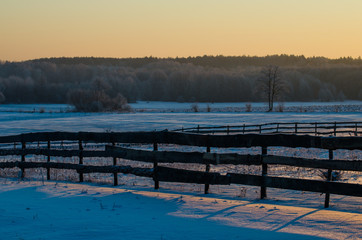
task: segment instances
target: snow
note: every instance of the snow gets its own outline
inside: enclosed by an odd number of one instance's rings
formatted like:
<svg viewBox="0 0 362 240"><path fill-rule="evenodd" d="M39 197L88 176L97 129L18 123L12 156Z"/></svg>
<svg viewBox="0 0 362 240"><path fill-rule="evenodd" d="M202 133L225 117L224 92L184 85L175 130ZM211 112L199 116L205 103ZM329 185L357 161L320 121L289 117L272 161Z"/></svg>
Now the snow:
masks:
<svg viewBox="0 0 362 240"><path fill-rule="evenodd" d="M168 191L126 187L99 186L92 184L82 184L47 181L43 183L35 181L27 182L19 182L7 179L0 179L0 187L0 233L2 239L133 239L348 239L361 239L362 214L353 212L330 210L310 207L288 206L276 201L232 199L196 194L184 194Z"/></svg>
<svg viewBox="0 0 362 240"><path fill-rule="evenodd" d="M258 200L259 188L236 185L224 186L211 186L209 195L203 195L203 185L160 182L160 190L153 190L153 179L136 177L132 175L119 174L119 186L115 187L111 185L112 175L99 175L85 174L85 180L95 182L80 184L62 181L77 181L76 173L68 177L61 173L57 175L52 171L51 178L59 181L41 181L45 174L40 169L27 170L25 182L15 179L18 170L0 175L7 178L0 178L0 239L166 239L362 239L362 198L331 195L331 209L323 209L324 194L268 188L268 199ZM237 103L216 103L211 106L215 111L194 113L189 111L191 103L181 103L140 102L132 105L136 112L128 113L80 113L70 112L71 107L67 105L0 105L0 135L9 135L29 132L52 131L145 131L173 129L184 127L229 125L256 124L271 122L307 122L362 121L362 111L350 112L346 111L334 112L239 112ZM323 150L270 148L269 153L277 155L326 158L329 152ZM316 171L284 168L270 168L270 174L278 176L297 174L300 178L317 179ZM346 110L361 106L361 102L338 103L285 103L287 107L300 106L309 109L316 106L326 105L326 109L337 104L349 106ZM361 160L362 151L352 151L338 150L335 154L336 159L348 159ZM362 183L361 173L345 172L343 182ZM225 172L234 171L238 172L253 171L259 174L261 168L250 169L238 168L232 169L212 166L211 171ZM245 153L261 153L259 148L244 149ZM159 145L160 150L174 149L176 146ZM220 152L240 151L240 149L219 149ZM84 159L86 165L94 160ZM123 160L122 164L128 164L132 161ZM152 146L139 146L147 149ZM182 149L187 152L195 149ZM40 161L42 157L33 157ZM198 106L207 107L206 103Z"/></svg>
<svg viewBox="0 0 362 240"><path fill-rule="evenodd" d="M195 108L199 112L221 112L228 113L232 112L236 113L245 112L266 112L268 109L268 104L263 102L251 103L245 102L213 103L188 103L166 102L147 102L142 101L130 104L133 110L137 112L195 112ZM327 112L331 113L342 112L362 112L362 101L345 101L343 102L278 102L274 103L274 112Z"/></svg>
<svg viewBox="0 0 362 240"><path fill-rule="evenodd" d="M28 113L34 112L38 112L42 111L47 112L63 112L70 111L74 108L72 106L65 104L0 104L0 112L30 112Z"/></svg>
<svg viewBox="0 0 362 240"><path fill-rule="evenodd" d="M160 109L162 104L158 102L147 103L141 102L131 106L136 110L139 103L139 110L147 105L149 110L157 108L157 112L141 112L137 111L132 113L78 113L65 111L71 107L67 105L23 105L19 106L15 105L0 105L0 135L10 135L30 132L51 131L92 131L96 132L113 131L145 131L162 130L166 129L170 130L174 129L200 126L208 126L231 125L254 124L270 122L296 122L347 121L362 121L362 112L342 112L337 113L325 112L274 112L270 113L262 112L201 112L195 113L182 111L174 112L170 112L170 109L178 109L179 103L164 103L164 110ZM215 104L221 106L228 106L233 103ZM42 107L44 109L44 113L39 112ZM188 102L186 106L191 106ZM62 109L57 112L56 109Z"/></svg>
<svg viewBox="0 0 362 240"><path fill-rule="evenodd" d="M217 102L213 103L209 102L198 103L182 102L184 103L176 102L167 102L153 101L149 102L145 101L140 101L136 103L131 103L130 106L134 109L154 109L163 110L167 109L182 110L190 109L193 104L197 104L201 108L207 108L208 105L211 109L216 108L216 109L227 108L238 108L245 107L246 104L249 104L253 106L258 108L267 106L267 103L261 102L254 103L248 102L223 102L219 103ZM282 103L286 107L300 107L319 106L323 106L350 105L361 105L362 101L345 101L341 102L288 102ZM281 103L277 102L276 101L275 106Z"/></svg>
<svg viewBox="0 0 362 240"><path fill-rule="evenodd" d="M182 103L178 102L172 102L150 101L137 101L139 102L129 104L133 109L138 110L147 110L158 109L159 111L163 111L167 110L172 111L183 111L191 109L191 106L196 104L201 108L207 108L208 105L212 109L220 109L224 108L226 109L237 108L241 108L248 104L252 105L252 107L258 107L256 108L266 107L268 104L264 102L214 102L216 103L208 102L197 103L185 102ZM71 111L74 109L71 105L65 104L0 104L0 112L38 112L42 109L46 112L62 112ZM282 103L276 102L275 105L282 104L286 107L303 107L320 106L324 107L331 106L355 106L362 105L362 101L345 101L341 102L284 102Z"/></svg>

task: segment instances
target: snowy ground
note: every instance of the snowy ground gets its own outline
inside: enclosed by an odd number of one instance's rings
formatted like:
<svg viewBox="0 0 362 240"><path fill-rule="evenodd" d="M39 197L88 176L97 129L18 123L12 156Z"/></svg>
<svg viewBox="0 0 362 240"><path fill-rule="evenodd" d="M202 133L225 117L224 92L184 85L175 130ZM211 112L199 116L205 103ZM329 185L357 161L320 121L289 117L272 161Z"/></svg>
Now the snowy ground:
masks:
<svg viewBox="0 0 362 240"><path fill-rule="evenodd" d="M268 200L258 200L259 188L234 185L228 186L211 186L209 195L203 195L203 185L195 184L161 183L159 192L152 189L153 180L120 174L118 187L111 187L112 175L98 178L98 185L89 183L81 184L58 181L39 181L45 172L33 170L38 177L35 181L27 169L27 180L23 182L16 181L17 172L10 173L7 178L0 178L0 239L362 239L362 198L331 195L331 209L323 209L324 194L273 189L268 188ZM238 105L216 104L211 107L221 111L190 113L190 104L160 103L150 103L142 102L132 106L136 111L132 113L79 113L69 112L70 107L66 105L0 105L0 135L7 135L43 131L147 131L179 128L184 127L253 124L276 122L362 121L362 111L316 112L234 112ZM296 174L300 177L315 178L315 171L285 168L270 168L270 175ZM298 149L294 151L283 150L284 155L328 158L328 151L318 151L311 149ZM348 159L361 160L361 152L340 150L334 154L337 159ZM346 182L361 183L362 177L358 172L344 174ZM361 101L348 104L353 109L361 107ZM320 103L303 104L304 109L310 109ZM281 154L281 149L269 149L272 154ZM85 175L85 181L94 180L94 176ZM67 180L76 181L78 175L74 174ZM298 103L285 104L291 107L301 105ZM57 176L53 171L52 179L63 179ZM168 146L160 146L160 150L167 150ZM259 153L260 149L248 149ZM230 171L230 169L216 169L220 171ZM235 169L240 172L252 170ZM232 148L219 151L234 151ZM323 103L332 108L333 104ZM261 170L255 167L256 172Z"/></svg>
<svg viewBox="0 0 362 240"><path fill-rule="evenodd" d="M274 112L270 113L262 112L235 112L224 110L236 103L214 104L220 107L226 107L222 112L203 112L193 113L180 110L180 107L187 105L179 103L164 103L164 108L161 108L162 104L158 102L149 103L141 102L131 106L135 109L145 109L146 105L150 109L158 109L157 112L151 112L115 113L82 113L66 112L70 107L67 105L45 105L0 105L0 135L9 135L29 132L50 131L94 131L98 132L111 131L148 131L169 129L173 129L201 126L237 125L248 124L254 124L272 122L295 122L348 121L362 121L362 112L319 112ZM352 102L351 105L362 106L362 102ZM179 111L174 112L170 112L169 109L179 109ZM316 103L310 103L310 106L319 104ZM39 111L44 108L44 113ZM304 103L304 107L309 106ZM188 102L187 106L191 106Z"/></svg>
<svg viewBox="0 0 362 240"><path fill-rule="evenodd" d="M253 112L266 112L268 104L261 102L254 103L246 102L207 103L192 103L186 102L182 103L176 102L165 102L153 101L149 102L145 101L137 101L139 102L129 104L135 112L190 112L194 111L193 106L197 106L200 112L207 112L208 107L211 112L246 112L246 105L250 105L250 110ZM343 102L291 102L275 103L275 112L279 112L279 106L283 106L285 112L353 112L362 111L362 101L345 101ZM42 112L51 112L53 113L70 112L74 110L72 106L64 104L0 104L0 112L25 112L29 113Z"/></svg>
<svg viewBox="0 0 362 240"><path fill-rule="evenodd" d="M293 206L289 206L277 201L269 200L250 200L221 198L215 195L187 194L181 194L176 192L127 187L97 186L93 184L80 184L57 182L21 182L5 179L0 179L0 227L1 239L129 239L305 239L362 239L362 214L351 211L326 210L322 208Z"/></svg>
<svg viewBox="0 0 362 240"><path fill-rule="evenodd" d="M139 102L130 104L133 110L137 112L194 112L196 108L198 112L246 112L248 107L250 112L266 112L268 109L268 103L259 102L255 103L245 102L217 103L186 103L164 102L151 102L139 101ZM331 113L342 112L362 112L362 101L346 101L342 102L279 102L274 103L274 112L327 112Z"/></svg>

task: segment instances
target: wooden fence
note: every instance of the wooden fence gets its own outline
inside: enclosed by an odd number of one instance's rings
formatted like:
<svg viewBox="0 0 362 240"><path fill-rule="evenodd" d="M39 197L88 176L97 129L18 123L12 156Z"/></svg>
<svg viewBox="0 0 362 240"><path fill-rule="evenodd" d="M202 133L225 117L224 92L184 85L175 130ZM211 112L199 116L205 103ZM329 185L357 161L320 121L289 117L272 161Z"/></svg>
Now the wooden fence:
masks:
<svg viewBox="0 0 362 240"><path fill-rule="evenodd" d="M306 134L318 136L326 136L330 135L335 136L358 136L362 135L362 122L293 122L291 123L268 123L256 125L252 125L242 124L244 125L208 126L204 127L200 126L189 128L184 128L176 129L173 131L182 132L196 133L211 134L245 134L249 133L266 134L284 133L285 134Z"/></svg>
<svg viewBox="0 0 362 240"><path fill-rule="evenodd" d="M79 181L83 182L83 173L110 173L114 175L114 185L118 184L117 173L128 173L140 176L153 178L157 190L160 182L175 182L205 184L205 193L208 193L209 185L221 185L238 184L260 186L260 198L267 197L267 187L326 193L325 207L329 206L330 194L336 194L362 197L362 185L332 181L332 170L362 171L362 161L345 159L346 160L334 160L333 153L335 149L362 150L362 137L326 137L302 135L278 134L246 134L224 135L210 135L163 131L159 132L121 132L117 133L67 132L53 132L33 133L0 137L0 156L20 156L19 161L14 161L9 158L4 162L0 162L0 168L21 168L21 177L25 176L26 168L43 168L47 170L47 179L50 179L50 169L69 169L76 170L79 175ZM324 169L328 170L327 181L268 176L268 169L269 165L283 165L300 167ZM272 155L268 154L268 148L276 146L294 148L314 148L325 149L329 151L329 160L303 158ZM259 165L262 169L262 174L258 175L231 173L223 174L209 171L211 166L220 164L243 165ZM158 144L170 144L206 147L206 152L158 151ZM249 148L251 147L261 147L261 154L253 155L234 153L211 153L210 148ZM164 165L166 163L194 163L206 165L206 171L195 171L171 168ZM152 163L154 168L143 168L128 166L121 166L116 163L118 158ZM84 165L83 158L98 158L100 157L113 158L113 164L105 166ZM139 150L119 146L123 143L140 144L153 144L153 151ZM53 157L75 157L79 159L78 163L69 163L55 162ZM46 161L27 161L27 156L38 155L46 156ZM84 146L91 143L98 144L98 148L90 149ZM58 149L64 142L72 147L68 149Z"/></svg>

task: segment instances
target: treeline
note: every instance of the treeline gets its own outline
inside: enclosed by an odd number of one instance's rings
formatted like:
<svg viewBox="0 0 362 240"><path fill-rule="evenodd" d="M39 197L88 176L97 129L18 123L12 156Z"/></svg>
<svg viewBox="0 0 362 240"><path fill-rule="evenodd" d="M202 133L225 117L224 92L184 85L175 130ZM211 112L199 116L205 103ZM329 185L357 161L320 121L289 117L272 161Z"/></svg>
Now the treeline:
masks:
<svg viewBox="0 0 362 240"><path fill-rule="evenodd" d="M23 62L0 62L0 100L4 103L65 103L76 100L78 96L86 98L91 95L95 102L100 98L110 102L116 101L124 96L130 103L138 100L153 101L219 102L236 101L264 101L263 96L259 95L256 90L258 80L261 76L261 71L264 66L272 64L280 66L281 72L281 77L285 80L288 91L282 96L284 101L330 101L347 99L352 100L362 100L362 63L360 59L349 58L334 60L323 58L306 58L302 56L293 56L282 55L262 57L206 57L163 59L154 58L124 59L96 58L63 58L41 59Z"/></svg>
<svg viewBox="0 0 362 240"><path fill-rule="evenodd" d="M182 58L159 58L155 57L133 58L96 58L92 57L56 58L46 58L31 60L31 62L47 62L57 64L74 64L97 65L114 65L131 67L136 68L142 67L151 63L162 61L171 61L181 63L190 63L195 65L207 67L228 68L232 68L244 66L265 66L269 65L288 66L301 66L318 67L330 65L345 65L362 66L362 59L360 58L343 57L338 59L330 59L323 57L306 57L302 55L297 56L295 55L287 55L283 54L281 55L271 55L262 57L254 56L221 56L223 55L215 56L202 56Z"/></svg>

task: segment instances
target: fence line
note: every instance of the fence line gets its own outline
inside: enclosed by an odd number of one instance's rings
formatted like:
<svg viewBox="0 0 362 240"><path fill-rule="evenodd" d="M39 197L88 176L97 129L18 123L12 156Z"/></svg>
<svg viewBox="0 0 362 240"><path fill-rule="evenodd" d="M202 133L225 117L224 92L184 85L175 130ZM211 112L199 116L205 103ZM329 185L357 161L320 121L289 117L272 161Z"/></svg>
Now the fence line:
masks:
<svg viewBox="0 0 362 240"><path fill-rule="evenodd" d="M276 134L248 134L226 135L210 135L175 132L163 131L155 132L125 132L115 133L117 132L107 133L81 132L76 133L66 132L53 132L31 133L9 136L4 136L0 137L0 143L26 143L37 142L60 141L76 141L113 144L113 142L118 143L152 144L156 143L161 144L172 144L192 146L224 148L239 147L260 147L267 146L269 147L276 146L296 148L297 147L326 149L331 150L339 149L358 150L362 150L362 137L325 137L304 135Z"/></svg>
<svg viewBox="0 0 362 240"><path fill-rule="evenodd" d="M173 130L173 131L180 132L198 133L207 134L218 134L222 133L227 134L237 134L256 133L260 134L262 133L269 134L274 133L297 134L311 134L316 136L333 135L333 136L342 135L358 136L362 134L362 122L290 122L288 123L268 123L255 125L245 125L247 124L239 125L211 126L200 126L188 128L182 128Z"/></svg>
<svg viewBox="0 0 362 240"><path fill-rule="evenodd" d="M154 163L155 161L158 163L193 163L219 165L225 164L238 165L261 165L263 163L267 164L284 165L300 167L326 169L331 168L335 170L354 171L362 171L362 161L356 160L322 160L294 157L290 157L275 155L246 155L234 153L212 153L190 152L164 151L153 151L137 150L126 148L110 146L105 146L105 151L82 151L82 157L92 158L96 157L121 158L136 161ZM59 150L37 149L11 149L9 150L0 150L0 156L19 155L40 155L52 157L75 157L79 156L80 150ZM263 156L263 162L261 159Z"/></svg>
<svg viewBox="0 0 362 240"><path fill-rule="evenodd" d="M327 137L300 135L276 134L209 135L163 131L159 132L139 132L105 133L77 132L79 133L60 132L33 133L0 137L0 156L21 156L20 161L0 162L0 168L21 168L21 177L25 177L25 170L31 168L45 168L47 172L47 179L50 179L50 169L67 169L76 170L79 175L79 181L83 182L83 173L109 173L114 175L114 185L118 185L117 178L117 173L128 173L140 176L153 178L155 185L155 189L159 189L159 182L177 182L205 184L205 193L208 193L210 185L217 184L221 185L240 184L260 186L260 197L264 199L267 195L267 187L326 193L325 207L329 206L330 194L338 194L362 197L362 185L348 183L332 182L331 175L333 170L362 171L362 161L342 160L333 160L333 151L337 149L362 150L362 137ZM284 165L311 168L328 169L327 181L311 180L268 176L268 169L269 165ZM268 154L268 146L317 148L329 150L329 160L312 159L272 155ZM220 164L243 165L255 165L263 167L261 176L256 175L232 173L222 174L215 172L210 172L210 165L220 165ZM235 153L210 153L210 148L247 147L256 147L261 147L261 154L250 155ZM158 151L158 144L174 144L206 147L206 152ZM158 165L166 163L195 163L205 165L205 172L171 168ZM153 168L138 168L130 166L117 166L117 158L153 163ZM83 159L99 157L112 158L114 164L107 166L85 165ZM153 151L139 150L117 146L117 143L140 143L153 144ZM54 162L53 157L78 157L78 163L66 163ZM41 155L46 157L46 162L31 162L25 158L32 155ZM96 146L95 150L90 150L85 146L90 143L102 144ZM53 149L60 145L63 146L65 141L69 148L61 149ZM20 142L22 148L17 148Z"/></svg>

